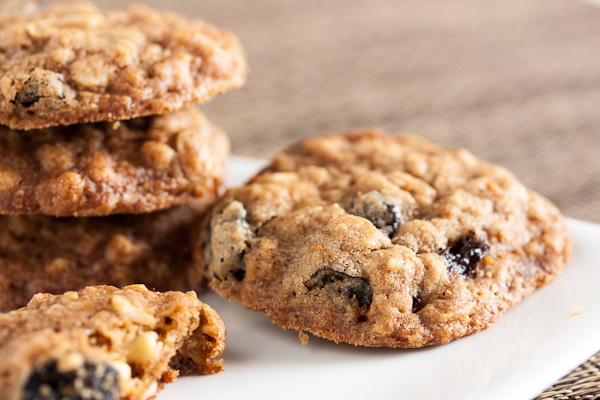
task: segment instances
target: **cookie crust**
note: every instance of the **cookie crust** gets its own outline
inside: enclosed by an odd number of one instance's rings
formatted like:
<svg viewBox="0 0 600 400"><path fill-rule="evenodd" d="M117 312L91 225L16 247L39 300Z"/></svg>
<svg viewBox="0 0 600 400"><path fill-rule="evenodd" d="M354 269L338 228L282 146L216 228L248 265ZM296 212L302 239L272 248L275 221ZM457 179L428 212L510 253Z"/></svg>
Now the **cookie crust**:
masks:
<svg viewBox="0 0 600 400"><path fill-rule="evenodd" d="M174 113L113 123L84 124L22 132L0 127L0 214L40 214L56 216L101 216L124 213L147 213L186 203L193 199L215 200L223 180L225 165L229 152L229 139L222 130L208 121L204 115L194 108L188 108Z"/></svg>
<svg viewBox="0 0 600 400"><path fill-rule="evenodd" d="M199 221L209 204L196 203L152 214L81 218L56 218L44 216L0 216L0 311L7 311L24 306L35 293L50 293L57 294L94 285L113 285L119 287L132 284L141 283L154 290L203 291L206 283L201 268L192 262L190 229Z"/></svg>
<svg viewBox="0 0 600 400"><path fill-rule="evenodd" d="M0 315L0 354L3 360L0 370L0 396L7 400L24 400L44 398L83 398L110 400L125 399L131 400L152 398L164 384L174 381L179 373L209 374L221 371L222 360L217 360L224 350L226 335L222 320L215 311L198 300L194 292L183 293L177 292L158 293L149 291L142 285L134 285L119 289L108 286L89 287L79 292L67 292L62 295L37 294L25 308ZM183 359L189 368L180 370Z"/></svg>
<svg viewBox="0 0 600 400"><path fill-rule="evenodd" d="M569 257L571 241L564 219L556 207L540 195L526 188L506 169L486 163L465 150L444 148L415 137L391 136L369 130L350 134L310 138L278 155L270 165L244 186L229 190L205 224L196 243L195 254L200 264L208 264L207 273L211 286L223 297L237 301L251 309L262 311L281 327L310 332L323 338L356 345L412 348L445 343L490 327L503 312L542 285L554 280Z"/></svg>
<svg viewBox="0 0 600 400"><path fill-rule="evenodd" d="M191 20L172 13L156 11L141 5L132 6L124 11L104 11L87 2L60 2L41 7L6 7L0 14L0 123L15 129L31 129L79 123L120 120L175 111L192 103L208 101L217 94L244 85L247 66L244 53L238 39L232 34L200 20Z"/></svg>

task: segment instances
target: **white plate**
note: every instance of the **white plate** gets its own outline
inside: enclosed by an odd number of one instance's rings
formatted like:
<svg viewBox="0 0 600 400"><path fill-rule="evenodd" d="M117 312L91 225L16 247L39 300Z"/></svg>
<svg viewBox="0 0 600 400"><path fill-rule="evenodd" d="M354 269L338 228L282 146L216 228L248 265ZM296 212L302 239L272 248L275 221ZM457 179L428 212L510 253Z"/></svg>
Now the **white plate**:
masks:
<svg viewBox="0 0 600 400"><path fill-rule="evenodd" d="M555 282L542 288L502 316L496 324L487 330L441 346L416 350L360 348L331 342L311 336L308 346L301 346L296 331L283 331L260 313L247 310L237 303L225 301L213 293L204 294L201 299L212 306L222 317L227 327L228 340L224 356L224 371L211 376L181 378L159 394L158 400L237 399L246 398L277 399L393 399L530 400L600 349L600 268L596 259L600 245L600 226L576 220L568 220L574 239L574 253L571 262ZM230 166L229 185L239 185L264 165L264 161L245 157L233 157Z"/></svg>

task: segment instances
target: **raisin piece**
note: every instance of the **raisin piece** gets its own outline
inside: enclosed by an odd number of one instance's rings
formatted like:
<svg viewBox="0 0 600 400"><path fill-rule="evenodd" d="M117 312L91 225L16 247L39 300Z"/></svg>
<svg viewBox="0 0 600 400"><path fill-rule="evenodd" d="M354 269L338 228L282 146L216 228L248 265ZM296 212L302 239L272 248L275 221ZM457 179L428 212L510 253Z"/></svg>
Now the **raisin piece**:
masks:
<svg viewBox="0 0 600 400"><path fill-rule="evenodd" d="M460 274L464 276L474 273L480 261L488 254L490 246L486 241L478 239L474 231L470 229L466 234L443 251L442 255L446 260L449 271Z"/></svg>
<svg viewBox="0 0 600 400"><path fill-rule="evenodd" d="M19 104L25 108L29 107L36 103L42 96L39 94L40 90L39 84L35 82L29 82L24 83L21 91L17 93L14 102Z"/></svg>
<svg viewBox="0 0 600 400"><path fill-rule="evenodd" d="M391 199L382 195L379 191L374 190L367 193L359 195L351 201L348 212L354 215L362 217L370 221L376 227L389 237L393 236L401 225L402 221L401 207Z"/></svg>
<svg viewBox="0 0 600 400"><path fill-rule="evenodd" d="M353 277L347 274L325 267L315 272L306 283L306 287L310 290L328 288L341 294L351 300L357 300L359 308L366 307L370 307L373 297L373 293L368 279L360 277Z"/></svg>
<svg viewBox="0 0 600 400"><path fill-rule="evenodd" d="M421 310L421 309L426 305L422 303L422 300L418 295L412 298L413 302L412 307L412 312L415 313Z"/></svg>
<svg viewBox="0 0 600 400"><path fill-rule="evenodd" d="M34 369L27 381L23 390L22 400L115 400L120 398L120 393L118 385L118 374L116 370L107 364L93 364L86 361L82 367L72 371L62 372L58 370L56 361L51 361Z"/></svg>
<svg viewBox="0 0 600 400"><path fill-rule="evenodd" d="M232 270L232 274L236 280L241 281L245 278L245 269L238 269L233 271Z"/></svg>

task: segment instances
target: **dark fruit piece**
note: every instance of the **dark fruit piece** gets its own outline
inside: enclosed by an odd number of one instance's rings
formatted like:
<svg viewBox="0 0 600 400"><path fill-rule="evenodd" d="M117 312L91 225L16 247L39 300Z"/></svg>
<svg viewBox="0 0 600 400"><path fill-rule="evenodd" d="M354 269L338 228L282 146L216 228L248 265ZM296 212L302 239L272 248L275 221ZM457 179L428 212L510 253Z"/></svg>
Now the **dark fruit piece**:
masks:
<svg viewBox="0 0 600 400"><path fill-rule="evenodd" d="M233 277L238 281L242 281L245 277L245 269L239 268L241 269L233 270L232 273ZM243 262L243 254L241 258Z"/></svg>
<svg viewBox="0 0 600 400"><path fill-rule="evenodd" d="M422 304L422 301L420 297L418 296L416 296L412 298L413 302L412 308L412 312L415 313L421 310L425 305L426 304Z"/></svg>
<svg viewBox="0 0 600 400"><path fill-rule="evenodd" d="M120 393L118 385L118 374L116 370L107 364L94 364L86 362L78 369L66 372L62 372L58 370L56 361L51 361L33 370L24 387L22 400L115 400L120 398Z"/></svg>
<svg viewBox="0 0 600 400"><path fill-rule="evenodd" d="M306 287L310 290L327 288L331 290L339 293L351 300L357 300L359 308L366 307L370 307L373 297L373 293L368 279L360 277L353 277L347 274L326 267L315 272L306 283Z"/></svg>
<svg viewBox="0 0 600 400"><path fill-rule="evenodd" d="M20 91L18 92L13 100L11 100L11 103L26 108L30 107L40 100L41 98L48 97L48 90L49 82L40 82L33 80L29 80L24 83ZM64 94L60 91L52 94L59 99L64 99Z"/></svg>
<svg viewBox="0 0 600 400"><path fill-rule="evenodd" d="M392 237L398 229L402 221L401 208L399 204L393 203L391 199L383 196L379 191L374 190L367 193L359 195L352 200L348 212L355 215L368 219L376 227L389 237Z"/></svg>
<svg viewBox="0 0 600 400"><path fill-rule="evenodd" d="M461 238L448 247L442 252L442 256L446 259L448 270L452 272L466 276L473 273L482 259L488 254L490 246L486 241L478 239L474 231L470 230Z"/></svg>
<svg viewBox="0 0 600 400"><path fill-rule="evenodd" d="M29 107L34 104L40 99L39 90L40 90L39 85L35 82L28 82L23 85L22 89L16 96L14 102L24 107L25 108Z"/></svg>

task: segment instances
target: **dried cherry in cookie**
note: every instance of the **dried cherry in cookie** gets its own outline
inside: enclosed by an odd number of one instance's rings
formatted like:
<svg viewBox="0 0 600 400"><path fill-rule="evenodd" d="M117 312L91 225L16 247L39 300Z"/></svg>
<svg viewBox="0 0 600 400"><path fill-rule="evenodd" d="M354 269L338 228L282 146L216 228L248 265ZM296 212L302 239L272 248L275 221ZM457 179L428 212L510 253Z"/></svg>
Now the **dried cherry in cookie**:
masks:
<svg viewBox="0 0 600 400"><path fill-rule="evenodd" d="M538 194L526 188L506 169L486 163L464 150L444 148L416 137L389 136L373 130L353 133L309 138L277 155L270 165L241 187L230 189L213 211L209 224L197 229L202 232L195 247L196 259L207 272L211 287L222 296L264 313L283 328L291 328L335 341L367 346L414 347L442 344L490 327L503 311L558 275L569 256L571 243L565 220L555 206Z"/></svg>
<svg viewBox="0 0 600 400"><path fill-rule="evenodd" d="M473 230L469 230L465 235L445 249L442 254L448 264L449 271L466 276L473 274L478 265L484 258L488 254L490 247L488 243L478 238Z"/></svg>

